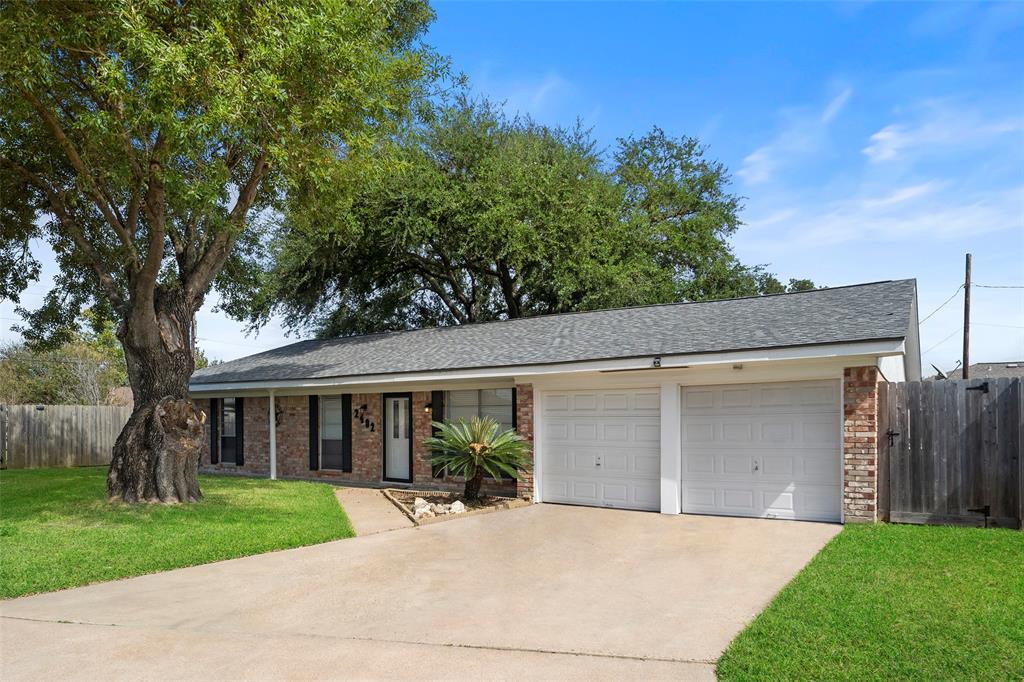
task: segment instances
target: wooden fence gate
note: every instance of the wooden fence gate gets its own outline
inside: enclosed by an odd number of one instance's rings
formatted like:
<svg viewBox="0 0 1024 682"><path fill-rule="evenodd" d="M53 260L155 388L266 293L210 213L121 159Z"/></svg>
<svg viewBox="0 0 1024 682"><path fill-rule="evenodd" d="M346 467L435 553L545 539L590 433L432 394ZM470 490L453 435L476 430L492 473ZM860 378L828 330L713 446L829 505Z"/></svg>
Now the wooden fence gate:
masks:
<svg viewBox="0 0 1024 682"><path fill-rule="evenodd" d="M982 380L945 380L884 384L880 385L878 433L879 512L881 519L905 523L933 523L1020 528L1024 514L1024 457L1020 451L1024 445L1024 380L1002 378Z"/></svg>

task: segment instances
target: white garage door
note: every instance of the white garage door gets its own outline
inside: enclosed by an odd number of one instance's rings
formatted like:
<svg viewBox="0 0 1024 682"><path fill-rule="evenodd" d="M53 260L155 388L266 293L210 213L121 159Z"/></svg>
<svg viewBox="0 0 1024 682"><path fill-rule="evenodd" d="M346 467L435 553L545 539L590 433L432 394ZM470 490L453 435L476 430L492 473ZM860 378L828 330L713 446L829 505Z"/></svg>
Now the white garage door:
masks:
<svg viewBox="0 0 1024 682"><path fill-rule="evenodd" d="M682 512L791 519L839 521L841 500L840 407L840 388L838 380L760 384L684 387L681 410L682 430Z"/></svg>
<svg viewBox="0 0 1024 682"><path fill-rule="evenodd" d="M660 394L658 388L621 390L548 392L543 394L541 495L544 501L632 509L657 510L660 506Z"/></svg>

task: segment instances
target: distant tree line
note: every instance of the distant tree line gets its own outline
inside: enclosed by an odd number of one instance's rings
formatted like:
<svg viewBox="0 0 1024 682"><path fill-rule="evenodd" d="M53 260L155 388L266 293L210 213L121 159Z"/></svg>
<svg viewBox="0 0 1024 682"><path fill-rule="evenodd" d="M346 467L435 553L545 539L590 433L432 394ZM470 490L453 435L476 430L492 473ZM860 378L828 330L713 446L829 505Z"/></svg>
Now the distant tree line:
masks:
<svg viewBox="0 0 1024 682"><path fill-rule="evenodd" d="M62 342L56 345L12 341L0 345L0 404L69 404L86 405L119 404L130 405L132 398L123 350L109 322L102 322L87 309L80 330L66 332ZM210 364L202 350L196 348L196 367L200 368Z"/></svg>

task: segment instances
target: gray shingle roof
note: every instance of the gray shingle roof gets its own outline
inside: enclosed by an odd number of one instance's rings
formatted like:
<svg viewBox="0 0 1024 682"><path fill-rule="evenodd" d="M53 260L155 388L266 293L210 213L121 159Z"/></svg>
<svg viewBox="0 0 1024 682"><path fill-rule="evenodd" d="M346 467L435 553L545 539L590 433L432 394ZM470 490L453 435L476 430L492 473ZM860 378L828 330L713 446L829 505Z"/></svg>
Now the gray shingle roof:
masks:
<svg viewBox="0 0 1024 682"><path fill-rule="evenodd" d="M974 363L970 365L969 372L970 379L999 378L1007 378L1024 377L1024 361L1008 361L1006 362L984 363ZM948 374L953 378L959 378L957 372L952 371Z"/></svg>
<svg viewBox="0 0 1024 682"><path fill-rule="evenodd" d="M899 338L907 336L916 288L915 280L898 280L771 296L659 305L545 316L487 323L330 339L307 340L200 370L192 376L192 385L226 382L288 380L555 363L659 355L663 356Z"/></svg>

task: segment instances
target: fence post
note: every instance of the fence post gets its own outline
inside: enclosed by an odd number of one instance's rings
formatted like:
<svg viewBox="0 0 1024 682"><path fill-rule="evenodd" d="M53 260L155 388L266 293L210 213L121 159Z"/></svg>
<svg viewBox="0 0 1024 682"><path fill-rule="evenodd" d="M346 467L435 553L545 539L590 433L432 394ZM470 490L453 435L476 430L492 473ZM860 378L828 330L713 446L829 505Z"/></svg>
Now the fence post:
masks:
<svg viewBox="0 0 1024 682"><path fill-rule="evenodd" d="M877 420L876 425L877 431L876 440L877 446L876 469L877 491L877 517L879 521L888 522L890 505L890 484L889 449L887 433L890 429L889 396L892 384L882 381L878 386Z"/></svg>

